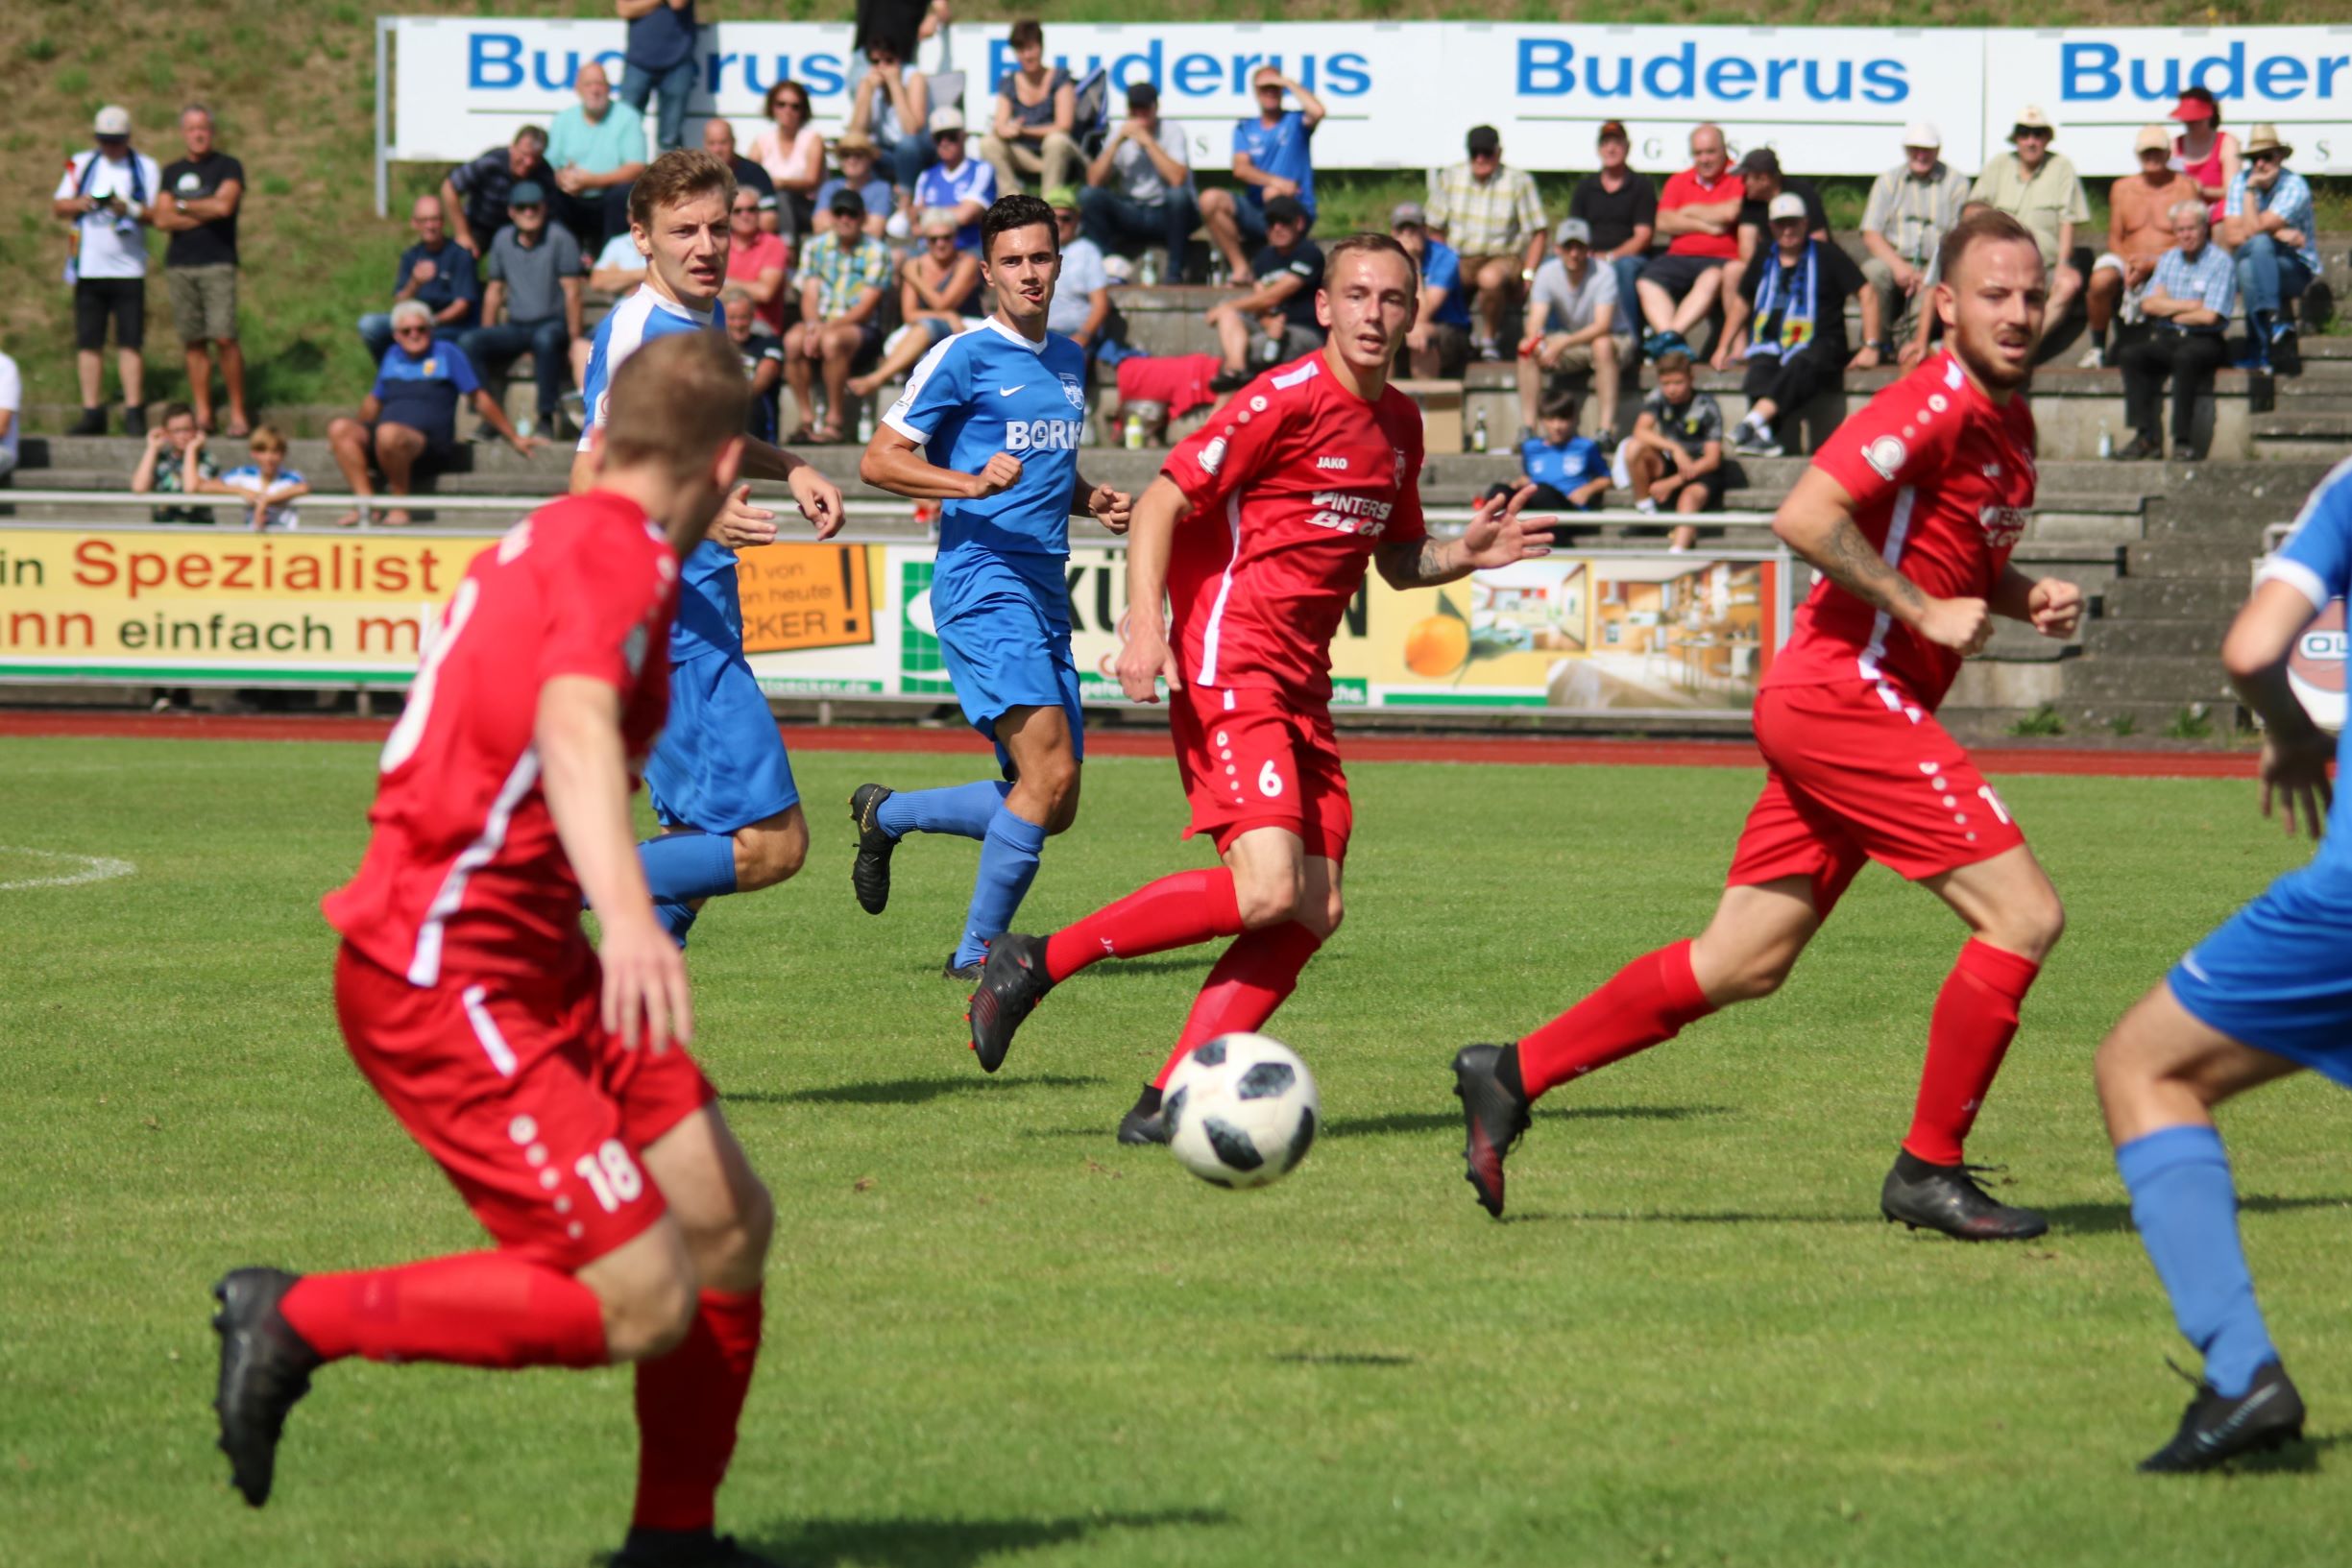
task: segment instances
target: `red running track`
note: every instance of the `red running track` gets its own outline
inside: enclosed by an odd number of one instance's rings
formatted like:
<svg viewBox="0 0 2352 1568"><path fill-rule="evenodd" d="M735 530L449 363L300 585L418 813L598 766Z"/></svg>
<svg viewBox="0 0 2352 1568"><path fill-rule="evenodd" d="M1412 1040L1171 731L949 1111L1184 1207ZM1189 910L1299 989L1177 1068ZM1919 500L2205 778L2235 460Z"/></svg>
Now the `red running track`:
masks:
<svg viewBox="0 0 2352 1568"><path fill-rule="evenodd" d="M1342 747L1349 761L1463 762L1569 765L1755 767L1759 761L1751 742L1725 740L1626 740L1579 737L1348 735ZM290 741L381 741L392 721L337 716L100 713L31 710L0 712L0 737L81 737ZM2251 753L2035 747L1971 748L1980 770L1993 774L2163 778L2252 778L2258 759ZM788 726L784 729L789 746L802 751L852 751L981 755L979 737L960 728L854 726ZM1159 733L1108 730L1089 733L1087 747L1098 756L1167 758L1170 742Z"/></svg>

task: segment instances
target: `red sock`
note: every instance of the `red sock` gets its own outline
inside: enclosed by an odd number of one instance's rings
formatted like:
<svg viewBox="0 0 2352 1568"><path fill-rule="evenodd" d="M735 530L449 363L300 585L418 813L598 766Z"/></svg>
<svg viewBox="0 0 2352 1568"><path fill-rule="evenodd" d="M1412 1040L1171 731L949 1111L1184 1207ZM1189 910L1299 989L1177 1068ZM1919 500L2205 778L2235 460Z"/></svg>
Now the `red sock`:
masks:
<svg viewBox="0 0 2352 1568"><path fill-rule="evenodd" d="M545 1365L586 1367L604 1364L608 1352L601 1307L594 1293L570 1275L502 1251L444 1257L393 1268L305 1276L284 1296L279 1309L295 1331L327 1361L355 1355L382 1362L430 1362L499 1369Z"/></svg>
<svg viewBox="0 0 2352 1568"><path fill-rule="evenodd" d="M1685 939L1632 961L1603 986L1559 1017L1522 1039L1517 1046L1519 1076L1531 1101L1560 1083L1619 1060L1674 1037L1683 1027L1713 1012L1696 981L1690 959L1691 943Z"/></svg>
<svg viewBox="0 0 2352 1568"><path fill-rule="evenodd" d="M1973 939L1965 944L1939 995L1931 1017L1929 1038L1913 1122L1902 1146L1917 1158L1938 1166L1961 1163L1963 1145L2018 1027L2021 1002L2039 973L2039 963Z"/></svg>
<svg viewBox="0 0 2352 1568"><path fill-rule="evenodd" d="M739 1418L753 1373L761 1339L763 1306L761 1292L732 1293L705 1291L689 1338L666 1357L638 1364L634 1405L642 1442L633 1528L668 1531L703 1531L714 1524L715 1493L725 1476L737 1439Z"/></svg>
<svg viewBox="0 0 2352 1568"><path fill-rule="evenodd" d="M1299 972L1320 948L1321 939L1299 922L1294 921L1240 934L1213 967L1187 1019L1176 1045L1155 1077L1152 1086L1163 1088L1178 1061L1197 1046L1224 1034L1258 1029L1295 989Z"/></svg>
<svg viewBox="0 0 2352 1568"><path fill-rule="evenodd" d="M1046 966L1049 977L1056 982L1099 960L1110 957L1129 958L1232 935L1242 929L1232 873L1223 867L1167 875L1048 937Z"/></svg>

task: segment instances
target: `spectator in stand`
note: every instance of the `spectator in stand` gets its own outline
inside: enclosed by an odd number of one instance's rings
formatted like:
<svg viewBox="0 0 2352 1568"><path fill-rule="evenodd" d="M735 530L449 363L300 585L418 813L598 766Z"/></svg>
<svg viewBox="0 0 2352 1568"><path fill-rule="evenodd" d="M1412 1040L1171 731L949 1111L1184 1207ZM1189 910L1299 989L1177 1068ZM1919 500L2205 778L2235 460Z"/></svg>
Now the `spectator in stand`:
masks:
<svg viewBox="0 0 2352 1568"><path fill-rule="evenodd" d="M373 360L379 363L393 342L393 319L400 303L412 302L425 305L436 335L452 342L476 324L480 291L474 256L447 236L441 204L436 196L420 196L412 206L411 227L418 239L401 253L397 273L393 311L363 315L356 326Z"/></svg>
<svg viewBox="0 0 2352 1568"><path fill-rule="evenodd" d="M1503 165L1499 134L1492 126L1480 125L1467 133L1465 161L1432 173L1427 209L1429 227L1457 252L1465 283L1474 291L1472 348L1480 359L1493 361L1503 358L1502 330L1508 310L1521 299L1543 254L1549 234L1535 180L1527 171Z"/></svg>
<svg viewBox="0 0 2352 1568"><path fill-rule="evenodd" d="M606 72L593 60L579 67L573 84L578 102L558 113L552 121L547 159L563 202L558 214L586 252L599 250L606 236L627 229L627 190L646 165L645 133L641 111L625 103L615 103Z"/></svg>
<svg viewBox="0 0 2352 1568"><path fill-rule="evenodd" d="M816 231L814 192L825 180L826 165L824 138L812 122L812 104L805 86L788 79L777 82L766 93L763 109L770 124L752 141L747 157L761 164L772 181L783 215L784 205L789 204L789 215L782 225L797 236Z"/></svg>
<svg viewBox="0 0 2352 1568"><path fill-rule="evenodd" d="M155 207L155 227L170 234L164 260L167 289L182 344L191 397L201 427L213 426L211 391L212 349L216 345L230 407L229 436L241 440L250 429L237 325L237 219L245 181L241 161L215 149L213 116L203 105L190 105L182 110L179 125L187 156L162 168Z"/></svg>
<svg viewBox="0 0 2352 1568"><path fill-rule="evenodd" d="M1576 433L1580 403L1573 393L1563 390L1548 393L1539 410L1540 422L1518 445L1519 477L1505 498L1515 498L1517 490L1533 486L1533 493L1517 504L1520 511L1590 511L1596 508L1613 481L1608 458L1596 443Z"/></svg>
<svg viewBox="0 0 2352 1568"><path fill-rule="evenodd" d="M2236 268L2227 253L2210 242L2210 217L2200 195L2175 203L2170 214L2176 245L2162 255L2141 307L2152 326L2146 335L2123 346L2119 357L2123 374L2126 420L2135 432L2133 440L2114 456L2127 462L2164 456L2160 402L2168 376L2171 382L2173 456L2187 462L2202 461L2204 454L2194 434L2197 402L2211 393L2216 371L2227 360L2224 335L2236 307Z"/></svg>
<svg viewBox="0 0 2352 1568"><path fill-rule="evenodd" d="M2270 369L2289 376L2299 375L2302 367L2293 321L2284 314L2284 303L2304 294L2317 276L2320 263L2312 193L2303 176L2286 167L2293 147L2280 141L2272 124L2254 125L2245 147L2245 165L2231 183L2219 240L2235 250L2238 281L2248 314L2252 367Z"/></svg>
<svg viewBox="0 0 2352 1568"><path fill-rule="evenodd" d="M0 478L4 478L15 470L19 462L22 399L21 374L15 361L4 351L0 351Z"/></svg>
<svg viewBox="0 0 2352 1568"><path fill-rule="evenodd" d="M1782 413L1794 414L1821 391L1837 386L1845 369L1873 369L1892 356L1892 346L1883 339L1877 294L1868 289L1859 269L1839 246L1809 231L1813 215L1798 192L1782 191L1768 208L1771 246L1749 266L1741 290L1727 302L1725 330L1711 359L1715 369L1726 370L1735 357L1745 359L1743 392L1750 408L1732 438L1733 450L1743 455L1780 456L1784 448L1774 429ZM1844 324L1846 302L1858 296L1865 345L1849 359Z"/></svg>
<svg viewBox="0 0 2352 1568"><path fill-rule="evenodd" d="M937 36L941 37L942 69L947 69L948 25L952 20L951 0L859 0L855 8L855 47L863 51L879 41L887 43L901 59L912 59L922 41ZM909 123L919 126L919 119Z"/></svg>
<svg viewBox="0 0 2352 1568"><path fill-rule="evenodd" d="M1168 253L1167 279L1180 282L1199 208L1192 188L1187 139L1181 128L1159 118L1159 90L1149 81L1137 81L1127 88L1128 116L1115 127L1086 170L1086 186L1079 191L1081 229L1103 253L1130 253L1127 247L1162 245Z"/></svg>
<svg viewBox="0 0 2352 1568"><path fill-rule="evenodd" d="M2243 165L2238 138L2221 130L2222 116L2217 98L2208 88L2198 85L2186 88L2170 117L2184 126L2183 133L2171 142L2172 165L2197 183L2199 197L2208 203L2211 219L2219 222L2228 191Z"/></svg>
<svg viewBox="0 0 2352 1568"><path fill-rule="evenodd" d="M721 290L720 300L727 335L739 351L751 393L745 433L775 445L779 423L779 396L784 374L784 349L778 337L754 330L757 324L756 307L750 296L740 287L731 285Z"/></svg>
<svg viewBox="0 0 2352 1568"><path fill-rule="evenodd" d="M591 290L617 298L634 290L644 278L647 267L646 257L638 248L632 232L624 231L614 236L596 257L588 277Z"/></svg>
<svg viewBox="0 0 2352 1568"><path fill-rule="evenodd" d="M870 373L849 378L845 385L851 397L861 400L913 368L932 348L979 322L987 313L982 298L982 271L978 253L958 248L954 218L934 208L920 220L923 247L899 266L901 325L885 342L882 358Z"/></svg>
<svg viewBox="0 0 2352 1568"><path fill-rule="evenodd" d="M71 435L103 435L107 430L102 354L109 320L113 326L119 376L125 399L124 431L141 437L147 430L143 392L144 281L148 263L144 235L161 181L156 161L131 148L132 121L126 109L109 104L99 110L94 121L95 149L72 156L54 196L53 214L73 226L73 281L77 367L83 412Z"/></svg>
<svg viewBox="0 0 2352 1568"><path fill-rule="evenodd" d="M864 231L865 205L855 191L844 190L834 195L828 210L832 225L806 247L800 270L801 314L786 337L786 369L802 426L791 444L836 444L845 438L846 382L857 361L871 353L880 343L879 309L890 273L889 247ZM814 377L821 367L825 395L825 422L813 425Z"/></svg>
<svg viewBox="0 0 2352 1568"><path fill-rule="evenodd" d="M876 173L876 147L864 133L854 130L843 133L834 143L834 155L841 172L817 187L816 207L830 213L832 197L842 189L855 190L866 204L865 232L882 238L897 199L893 184Z"/></svg>
<svg viewBox="0 0 2352 1568"><path fill-rule="evenodd" d="M1723 492L1723 419L1712 396L1695 389L1690 356L1685 350L1669 348L1653 362L1658 383L1637 413L1634 432L1617 449L1614 478L1637 496L1636 510L1648 516L1665 511L1680 517L1720 508ZM1687 550L1696 541L1696 525L1685 523L1671 530L1669 549L1678 552Z"/></svg>
<svg viewBox="0 0 2352 1568"><path fill-rule="evenodd" d="M1229 267L1231 282L1246 285L1255 280L1243 244L1263 245L1270 233L1265 203L1277 196L1292 198L1305 213L1310 228L1317 211L1310 140L1327 111L1321 100L1269 64L1255 67L1251 81L1259 114L1237 122L1233 133L1232 169L1239 185L1234 189L1215 188L1200 191L1199 202L1210 237ZM1299 109L1284 109L1286 94L1296 94Z"/></svg>
<svg viewBox="0 0 2352 1568"><path fill-rule="evenodd" d="M713 117L703 124L701 149L731 168L739 189L749 189L758 195L762 229L768 233L789 236L797 232L797 228L787 228L772 178L762 164L740 155L732 123L723 117Z"/></svg>
<svg viewBox="0 0 2352 1568"><path fill-rule="evenodd" d="M2093 263L2086 298L2090 343L2079 362L2080 368L2097 369L2109 363L2109 331L2119 312L2127 327L2141 322L2140 302L2154 274L2158 260L2173 243L2171 209L2182 200L2202 199L2194 181L2172 166L2170 134L2162 125L2143 127L2135 142L2140 174L2118 178L2110 187L2107 248Z"/></svg>
<svg viewBox="0 0 2352 1568"><path fill-rule="evenodd" d="M931 124L938 159L919 177L913 204L916 210L944 209L952 211L958 225L957 240L959 248L979 253L981 248L980 220L1000 193L993 165L966 157L967 135L962 113L952 106L934 109Z"/></svg>
<svg viewBox="0 0 2352 1568"><path fill-rule="evenodd" d="M554 178L546 161L547 132L533 124L520 129L507 146L490 148L472 161L453 167L441 182L440 199L454 240L477 259L484 254L491 239L506 222L513 185L527 180L547 187Z"/></svg>
<svg viewBox="0 0 2352 1568"><path fill-rule="evenodd" d="M2049 288L2043 329L2045 339L2063 323L2069 306L2085 283L2072 261L2078 226L2087 223L2091 216L2084 188L2070 159L2050 150L2055 129L2040 108L2028 106L2016 117L2009 139L2016 151L1994 157L1976 179L1969 200L2016 216L2034 236L2048 271Z"/></svg>
<svg viewBox="0 0 2352 1568"><path fill-rule="evenodd" d="M837 154L852 134L867 138L881 157L887 159L891 181L897 189L911 196L920 174L935 160L935 149L928 129L931 111L928 76L909 67L894 41L870 37L864 50L869 68L857 84L845 132L836 144ZM824 197L818 196L817 206L824 208ZM869 215L875 206L869 200Z"/></svg>
<svg viewBox="0 0 2352 1568"><path fill-rule="evenodd" d="M129 482L132 493L139 495L188 495L185 482L189 464L200 480L215 480L221 475L190 406L181 401L164 405L158 425L148 432L142 456ZM216 520L213 507L165 505L156 507L151 514L154 523L210 524Z"/></svg>
<svg viewBox="0 0 2352 1568"><path fill-rule="evenodd" d="M1068 336L1086 351L1090 367L1111 316L1110 284L1102 249L1082 235L1079 192L1067 186L1047 190L1042 198L1055 214L1061 262L1048 314L1048 329Z"/></svg>
<svg viewBox="0 0 2352 1568"><path fill-rule="evenodd" d="M730 211L730 243L726 272L728 284L744 292L755 302L758 329L780 338L786 329L788 306L787 285L790 262L789 249L782 238L762 229L757 192L739 186L733 195Z"/></svg>
<svg viewBox="0 0 2352 1568"><path fill-rule="evenodd" d="M990 132L981 139L981 157L994 168L1000 195L1022 191L1024 176L1038 176L1047 189L1077 185L1081 180L1087 162L1073 135L1076 116L1076 86L1066 70L1057 63L1047 67L1042 26L1031 18L1014 22L1007 40L1019 65L998 87Z"/></svg>
<svg viewBox="0 0 2352 1568"><path fill-rule="evenodd" d="M1460 259L1453 249L1428 232L1426 212L1419 204L1407 202L1392 208L1391 234L1416 261L1419 282L1418 309L1403 345L1411 375L1421 378L1459 378L1467 361L1472 325Z"/></svg>
<svg viewBox="0 0 2352 1568"><path fill-rule="evenodd" d="M550 223L546 192L533 181L517 184L510 194L510 224L497 231L490 246L480 325L459 339L465 357L477 372L498 379L525 350L533 357L537 430L552 439L562 439L562 396L570 384L571 344L582 337L583 260L576 239L562 226Z"/></svg>
<svg viewBox="0 0 2352 1568"><path fill-rule="evenodd" d="M1225 391L1246 381L1255 370L1302 356L1321 347L1325 336L1315 313L1315 299L1322 281L1323 256L1307 235L1312 218L1296 196L1270 197L1265 207L1269 243L1249 262L1254 282L1249 293L1212 306L1205 318L1217 333L1224 371L1217 390Z"/></svg>
<svg viewBox="0 0 2352 1568"><path fill-rule="evenodd" d="M1902 358L1906 366L1917 359L1910 346L1914 332L1925 327L1933 311L1926 306L1941 236L1957 223L1968 199L1969 180L1940 159L1941 132L1934 124L1923 120L1911 122L1903 133L1904 163L1877 177L1868 197L1860 230L1867 254L1861 273L1878 302L1883 335L1905 345Z"/></svg>
<svg viewBox="0 0 2352 1568"><path fill-rule="evenodd" d="M1612 120L1601 125L1598 141L1599 171L1579 181L1571 195L1568 215L1586 224L1595 260L1606 265L1615 277L1620 332L1629 329L1637 317L1637 283L1657 229L1658 194L1651 181L1629 167L1630 134L1622 122Z"/></svg>
<svg viewBox="0 0 2352 1568"><path fill-rule="evenodd" d="M1729 169L1722 130L1712 124L1701 124L1689 134L1692 166L1669 177L1658 201L1658 232L1667 237L1667 251L1645 263L1636 288L1642 316L1661 350L1685 342L1690 331L1715 308L1722 289L1724 265L1738 256L1737 219L1745 199L1744 181Z"/></svg>
<svg viewBox="0 0 2352 1568"><path fill-rule="evenodd" d="M1737 164L1744 195L1737 221L1738 254L1725 269L1721 286L1721 302L1728 312L1732 300L1743 290L1748 271L1759 254L1770 252L1773 243L1768 213L1771 203L1785 192L1799 195L1805 203L1813 237L1827 242L1831 236L1825 211L1812 182L1783 175L1776 153L1768 146L1752 149Z"/></svg>
<svg viewBox="0 0 2352 1568"><path fill-rule="evenodd" d="M471 363L457 344L435 340L432 310L414 298L398 303L391 312L393 342L355 417L337 417L326 432L333 456L358 504L337 521L340 527L369 522L376 495L370 463L380 469L388 490L397 500L408 497L420 470L444 467L456 453L456 409L461 398L470 400L481 419L519 454L527 457L545 442L518 434L496 400L481 387ZM380 519L384 526L406 526L412 520L406 509L396 506Z"/></svg>
<svg viewBox="0 0 2352 1568"><path fill-rule="evenodd" d="M182 486L187 494L228 494L245 498L244 519L252 532L269 529L293 530L300 525L295 502L311 492L307 477L286 466L289 444L283 432L266 422L254 429L248 439L251 461L216 478L206 478L198 471L197 451L191 450L183 460Z"/></svg>
<svg viewBox="0 0 2352 1568"><path fill-rule="evenodd" d="M619 99L643 117L648 101L658 96L655 155L682 147L687 102L696 84L695 48L697 28L693 0L617 0L618 14L628 22Z"/></svg>
<svg viewBox="0 0 2352 1568"><path fill-rule="evenodd" d="M1572 217L1562 221L1555 235L1557 251L1539 267L1531 293L1524 336L1518 346L1517 377L1522 427L1534 427L1540 403L1550 399L1541 390L1546 379L1588 373L1599 410L1599 429L1607 439L1614 439L1623 367L1632 362L1631 324L1616 291L1618 274L1594 258L1587 221Z"/></svg>

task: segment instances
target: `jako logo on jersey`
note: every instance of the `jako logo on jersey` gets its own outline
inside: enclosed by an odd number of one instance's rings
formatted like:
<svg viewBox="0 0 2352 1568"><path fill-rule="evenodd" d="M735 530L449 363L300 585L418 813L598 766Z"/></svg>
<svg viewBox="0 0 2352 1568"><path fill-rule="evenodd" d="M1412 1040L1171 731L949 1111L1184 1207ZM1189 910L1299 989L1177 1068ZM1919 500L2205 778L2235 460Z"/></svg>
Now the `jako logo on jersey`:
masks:
<svg viewBox="0 0 2352 1568"><path fill-rule="evenodd" d="M1368 495L1340 493L1319 493L1312 497L1312 503L1319 509L1310 520L1311 525L1370 538L1381 535L1394 503Z"/></svg>
<svg viewBox="0 0 2352 1568"><path fill-rule="evenodd" d="M1894 481L1907 458L1907 447L1900 438L1888 434L1874 440L1865 446L1862 454L1867 464L1884 479Z"/></svg>
<svg viewBox="0 0 2352 1568"><path fill-rule="evenodd" d="M1008 422L1006 427L1006 450L1075 450L1079 445L1082 424L1075 421L1040 420Z"/></svg>
<svg viewBox="0 0 2352 1568"><path fill-rule="evenodd" d="M1226 453L1227 444L1224 438L1221 436L1211 440L1202 449L1198 459L1202 471L1212 475L1216 474Z"/></svg>
<svg viewBox="0 0 2352 1568"><path fill-rule="evenodd" d="M1326 455L1318 458L1316 466L1320 470L1346 470L1348 467L1348 460L1343 456Z"/></svg>

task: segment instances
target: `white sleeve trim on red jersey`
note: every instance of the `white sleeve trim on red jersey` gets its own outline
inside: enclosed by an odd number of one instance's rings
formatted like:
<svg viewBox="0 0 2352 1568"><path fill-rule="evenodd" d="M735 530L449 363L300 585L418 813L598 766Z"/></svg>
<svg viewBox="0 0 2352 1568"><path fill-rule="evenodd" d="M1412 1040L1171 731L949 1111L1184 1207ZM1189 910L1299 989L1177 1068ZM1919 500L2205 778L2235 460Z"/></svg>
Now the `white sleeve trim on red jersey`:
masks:
<svg viewBox="0 0 2352 1568"><path fill-rule="evenodd" d="M476 1037L495 1069L504 1077L513 1078L520 1064L486 1007L487 987L477 984L466 988L461 994L461 1003Z"/></svg>
<svg viewBox="0 0 2352 1568"><path fill-rule="evenodd" d="M1889 569L1898 569L1909 529L1917 495L1915 486L1903 486L1897 493L1891 514L1889 528L1881 554ZM1891 615L1881 608L1875 615L1868 643L1856 663L1864 680L1876 682L1880 680L1879 661L1884 657L1886 638L1891 628Z"/></svg>
<svg viewBox="0 0 2352 1568"><path fill-rule="evenodd" d="M446 921L459 909L471 875L495 857L503 845L513 814L539 781L540 764L535 746L524 749L502 785L476 838L455 857L422 924L406 977L412 985L424 987L438 984Z"/></svg>
<svg viewBox="0 0 2352 1568"><path fill-rule="evenodd" d="M1201 663L1195 678L1198 685L1213 687L1217 680L1223 620L1233 586L1235 568L1238 563L1240 535L1240 496L1237 492L1227 495L1226 517L1231 540L1230 552L1204 633Z"/></svg>

